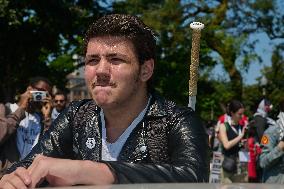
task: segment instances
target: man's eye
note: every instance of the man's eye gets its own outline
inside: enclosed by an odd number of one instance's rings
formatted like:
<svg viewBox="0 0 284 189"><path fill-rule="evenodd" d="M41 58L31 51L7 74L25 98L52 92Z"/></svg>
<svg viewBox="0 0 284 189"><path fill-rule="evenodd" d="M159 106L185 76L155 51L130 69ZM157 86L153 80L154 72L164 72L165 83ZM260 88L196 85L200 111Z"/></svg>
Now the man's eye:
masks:
<svg viewBox="0 0 284 189"><path fill-rule="evenodd" d="M120 58L119 58L114 57L110 59L111 64L116 64L114 65L119 64L120 64L125 62L126 61Z"/></svg>
<svg viewBox="0 0 284 189"><path fill-rule="evenodd" d="M95 59L89 59L85 61L85 64L88 65L94 65L98 64L99 60Z"/></svg>

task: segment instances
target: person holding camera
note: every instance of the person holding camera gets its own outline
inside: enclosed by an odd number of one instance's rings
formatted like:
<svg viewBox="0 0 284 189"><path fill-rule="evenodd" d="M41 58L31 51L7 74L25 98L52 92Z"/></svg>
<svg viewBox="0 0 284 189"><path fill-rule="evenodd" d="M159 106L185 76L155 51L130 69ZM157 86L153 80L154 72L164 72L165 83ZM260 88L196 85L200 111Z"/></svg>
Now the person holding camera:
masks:
<svg viewBox="0 0 284 189"><path fill-rule="evenodd" d="M268 128L264 133L261 140L262 150L262 152L259 158L259 163L261 167L262 169L263 167L263 182L268 183L273 183L284 184L284 100L282 100L279 105L280 113L279 111L278 119L275 124L269 127Z"/></svg>
<svg viewBox="0 0 284 189"><path fill-rule="evenodd" d="M228 105L227 109L227 113L231 118L231 122L225 122L220 125L219 136L220 141L222 145L222 151L224 158L222 165L222 183L242 182L246 181L244 175L243 177L245 171L240 169L239 153L241 149L242 141L244 138L247 127L246 125L242 127L239 122L242 118L244 111L244 106L240 101L236 100L232 100Z"/></svg>
<svg viewBox="0 0 284 189"><path fill-rule="evenodd" d="M51 94L51 84L46 78L40 77L36 77L30 79L29 85L24 93L20 95L20 97L17 103L8 103L0 105L2 106L0 115L4 115L0 119L0 161L1 166L0 177L7 168L14 162L24 158L31 150L34 145L38 142L39 137L45 129L46 130L50 125L51 119L50 120L51 110L51 99L49 94Z"/></svg>

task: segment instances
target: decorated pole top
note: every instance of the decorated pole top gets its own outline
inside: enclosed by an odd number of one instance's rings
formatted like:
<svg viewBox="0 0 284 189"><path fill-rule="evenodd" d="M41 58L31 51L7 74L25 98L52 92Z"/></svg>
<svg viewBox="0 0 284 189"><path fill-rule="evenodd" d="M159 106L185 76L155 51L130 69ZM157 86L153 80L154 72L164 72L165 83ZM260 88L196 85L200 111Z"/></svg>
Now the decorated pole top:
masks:
<svg viewBox="0 0 284 189"><path fill-rule="evenodd" d="M202 30L204 28L204 24L200 22L193 22L190 24L190 28L194 30Z"/></svg>
<svg viewBox="0 0 284 189"><path fill-rule="evenodd" d="M188 106L195 110L196 99L197 91L198 71L199 63L199 59L200 43L201 31L204 27L204 24L200 22L193 22L190 24L190 28L193 30L192 35L192 40L191 57L191 61L189 67L189 101Z"/></svg>

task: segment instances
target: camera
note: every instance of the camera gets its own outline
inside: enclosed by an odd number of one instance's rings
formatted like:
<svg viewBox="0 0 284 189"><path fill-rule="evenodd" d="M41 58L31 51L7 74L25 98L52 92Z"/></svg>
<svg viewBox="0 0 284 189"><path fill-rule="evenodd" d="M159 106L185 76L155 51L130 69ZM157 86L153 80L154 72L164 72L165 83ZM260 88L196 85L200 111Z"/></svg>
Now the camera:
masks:
<svg viewBox="0 0 284 189"><path fill-rule="evenodd" d="M35 101L42 101L45 97L46 99L47 93L46 91L30 91L32 94L32 100Z"/></svg>

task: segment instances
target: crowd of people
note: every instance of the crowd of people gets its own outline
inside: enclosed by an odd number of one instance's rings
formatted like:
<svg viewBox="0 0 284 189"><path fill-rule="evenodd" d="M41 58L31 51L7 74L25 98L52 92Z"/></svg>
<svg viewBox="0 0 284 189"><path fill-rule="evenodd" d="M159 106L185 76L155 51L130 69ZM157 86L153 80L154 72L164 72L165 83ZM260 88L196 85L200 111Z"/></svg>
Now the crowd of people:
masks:
<svg viewBox="0 0 284 189"><path fill-rule="evenodd" d="M274 121L267 116L271 105L267 100L261 101L258 108L251 121L244 115L245 106L239 101L233 100L228 105L226 114L222 115L215 125L208 142L208 136L201 121L194 111L188 107L182 107L158 95L153 88L151 80L154 73L156 41L154 32L137 17L123 14L114 14L101 17L90 26L86 33L84 40L85 68L85 79L91 98L72 102L66 107L67 99L63 92L52 93L52 85L46 78L40 77L32 78L27 86L26 92L21 95L17 103L0 104L0 137L1 173L0 188L33 188L39 186L61 186L136 183L187 182L208 182L210 171L210 149L223 154L222 173L222 182L226 183L235 182L273 182L284 183L282 170L284 142L284 116L282 103L278 120ZM248 149L250 157L248 161L244 161L246 151L242 149ZM263 172L257 170L258 165Z"/></svg>
<svg viewBox="0 0 284 189"><path fill-rule="evenodd" d="M284 156L283 157L284 142L284 100L280 101L278 106L279 114L276 120L269 117L269 113L273 107L269 99L263 98L259 103L256 111L250 119L245 114L244 116L245 107L239 100L233 100L227 104L226 113L218 118L218 121L208 123L209 145L213 153L222 153L222 159L220 179L220 183L246 182L261 183L284 183L283 175L284 171L282 167Z"/></svg>
<svg viewBox="0 0 284 189"><path fill-rule="evenodd" d="M57 91L53 96L52 91L52 84L46 77L32 77L27 86L26 91L22 94L20 96L16 103L11 103L9 102L0 104L0 155L1 161L0 178L8 168L15 162L22 160L30 153L32 149L38 142L43 135L50 127L52 123L59 113L63 111L67 104L67 97L63 91Z"/></svg>

